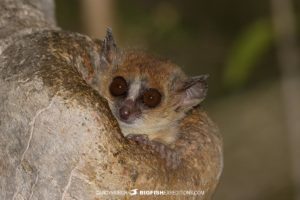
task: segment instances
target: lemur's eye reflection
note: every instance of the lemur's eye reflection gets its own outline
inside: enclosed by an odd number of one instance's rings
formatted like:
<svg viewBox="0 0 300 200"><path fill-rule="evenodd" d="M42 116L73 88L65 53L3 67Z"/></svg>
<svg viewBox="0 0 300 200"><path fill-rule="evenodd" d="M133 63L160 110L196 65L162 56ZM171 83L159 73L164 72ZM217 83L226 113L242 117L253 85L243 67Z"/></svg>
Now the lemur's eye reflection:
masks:
<svg viewBox="0 0 300 200"><path fill-rule="evenodd" d="M128 86L126 81L123 77L119 76L117 77L115 77L111 83L109 87L109 88L111 95L116 97L119 96L123 96L127 94L128 90Z"/></svg>
<svg viewBox="0 0 300 200"><path fill-rule="evenodd" d="M151 108L153 108L157 106L161 101L161 95L159 91L155 89L151 88L147 90L146 90L143 95L142 97L143 101L144 104Z"/></svg>

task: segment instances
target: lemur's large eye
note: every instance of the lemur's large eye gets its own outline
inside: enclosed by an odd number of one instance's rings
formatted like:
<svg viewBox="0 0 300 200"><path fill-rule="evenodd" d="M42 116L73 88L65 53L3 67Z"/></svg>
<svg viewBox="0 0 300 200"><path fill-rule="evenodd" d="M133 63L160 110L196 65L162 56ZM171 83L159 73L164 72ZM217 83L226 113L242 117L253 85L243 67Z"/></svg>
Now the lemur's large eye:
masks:
<svg viewBox="0 0 300 200"><path fill-rule="evenodd" d="M144 93L142 98L145 105L147 105L149 107L153 108L157 106L161 101L161 94L158 90L151 88L147 90Z"/></svg>
<svg viewBox="0 0 300 200"><path fill-rule="evenodd" d="M126 95L126 94L128 90L128 86L126 81L123 77L119 76L117 77L115 77L110 85L109 89L111 94L114 96L121 96Z"/></svg>

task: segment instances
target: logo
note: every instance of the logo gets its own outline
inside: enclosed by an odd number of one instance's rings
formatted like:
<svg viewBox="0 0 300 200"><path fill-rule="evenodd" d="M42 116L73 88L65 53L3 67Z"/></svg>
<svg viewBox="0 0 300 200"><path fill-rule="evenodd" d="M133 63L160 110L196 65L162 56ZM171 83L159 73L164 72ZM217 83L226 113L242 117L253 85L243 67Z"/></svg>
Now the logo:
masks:
<svg viewBox="0 0 300 200"><path fill-rule="evenodd" d="M138 189L134 189L130 190L130 194L129 192L130 196L132 196L139 194L138 193Z"/></svg>

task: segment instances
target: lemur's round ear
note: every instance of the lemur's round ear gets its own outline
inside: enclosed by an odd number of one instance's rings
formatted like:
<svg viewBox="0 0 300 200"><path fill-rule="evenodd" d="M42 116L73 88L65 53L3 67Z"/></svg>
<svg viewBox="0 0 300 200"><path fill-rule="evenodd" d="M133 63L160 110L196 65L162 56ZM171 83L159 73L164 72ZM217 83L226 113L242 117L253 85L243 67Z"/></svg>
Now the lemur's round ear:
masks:
<svg viewBox="0 0 300 200"><path fill-rule="evenodd" d="M105 37L101 44L101 56L100 58L102 62L106 62L107 64L111 64L116 58L118 49L115 43L115 41L113 37L112 30L111 28L107 28L106 36Z"/></svg>
<svg viewBox="0 0 300 200"><path fill-rule="evenodd" d="M180 97L180 101L178 109L187 111L196 106L204 100L207 94L208 87L207 80L209 76L210 75L207 74L203 75L192 77L188 79L183 83L181 88L178 90Z"/></svg>

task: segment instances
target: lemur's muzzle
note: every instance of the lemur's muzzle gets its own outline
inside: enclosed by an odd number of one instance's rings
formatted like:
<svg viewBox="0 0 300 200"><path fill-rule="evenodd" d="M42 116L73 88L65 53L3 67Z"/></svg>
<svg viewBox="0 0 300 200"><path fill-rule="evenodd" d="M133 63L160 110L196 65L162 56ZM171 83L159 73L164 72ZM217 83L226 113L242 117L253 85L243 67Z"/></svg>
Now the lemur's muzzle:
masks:
<svg viewBox="0 0 300 200"><path fill-rule="evenodd" d="M121 120L126 122L130 122L134 120L139 116L141 112L136 103L136 102L130 99L128 99L124 101L119 110L119 116Z"/></svg>

